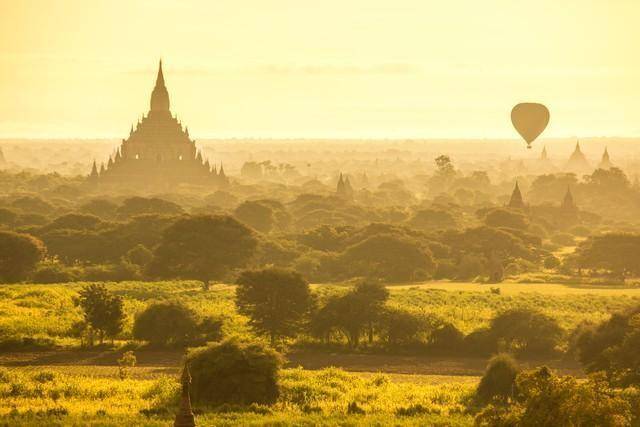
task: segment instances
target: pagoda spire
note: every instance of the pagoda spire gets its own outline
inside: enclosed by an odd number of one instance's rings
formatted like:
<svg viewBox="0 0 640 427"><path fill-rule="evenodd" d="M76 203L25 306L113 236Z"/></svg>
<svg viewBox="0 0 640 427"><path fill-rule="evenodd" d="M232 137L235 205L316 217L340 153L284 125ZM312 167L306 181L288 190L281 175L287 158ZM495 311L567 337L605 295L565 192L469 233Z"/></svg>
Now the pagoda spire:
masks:
<svg viewBox="0 0 640 427"><path fill-rule="evenodd" d="M99 174L98 175L98 170L97 165L95 159L93 161L91 172L89 176L89 177L93 179L98 178Z"/></svg>
<svg viewBox="0 0 640 427"><path fill-rule="evenodd" d="M548 160L548 156L546 148L546 146L544 146L542 151L540 159L543 161L544 161Z"/></svg>
<svg viewBox="0 0 640 427"><path fill-rule="evenodd" d="M191 377L188 366L186 362L182 374L181 382L182 384L182 389L179 409L174 422L174 427L196 427L195 418L192 410L190 396L190 391Z"/></svg>
<svg viewBox="0 0 640 427"><path fill-rule="evenodd" d="M606 146L600 162L598 166L599 169L609 169L613 166L612 165L608 151L607 147Z"/></svg>
<svg viewBox="0 0 640 427"><path fill-rule="evenodd" d="M170 108L170 105L168 93L165 83L162 68L162 60L160 60L159 65L157 77L155 86L152 92L151 98L150 107L151 112L169 112Z"/></svg>
<svg viewBox="0 0 640 427"><path fill-rule="evenodd" d="M159 60L159 65L156 82L156 87L165 87L165 83L163 74L162 65L162 59Z"/></svg>
<svg viewBox="0 0 640 427"><path fill-rule="evenodd" d="M521 192L519 188L519 185L517 180L509 202L508 207L517 209L521 209L525 207Z"/></svg>
<svg viewBox="0 0 640 427"><path fill-rule="evenodd" d="M574 199L571 191L570 186L567 186L567 190L564 197L561 207L564 211L571 212L575 211L576 207Z"/></svg>

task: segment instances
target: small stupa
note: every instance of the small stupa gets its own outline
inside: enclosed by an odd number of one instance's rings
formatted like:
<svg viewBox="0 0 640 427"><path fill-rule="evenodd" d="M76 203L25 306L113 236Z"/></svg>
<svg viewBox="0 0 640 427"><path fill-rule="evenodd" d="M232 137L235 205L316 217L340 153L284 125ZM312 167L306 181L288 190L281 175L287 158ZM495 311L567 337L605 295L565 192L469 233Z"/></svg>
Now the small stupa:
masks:
<svg viewBox="0 0 640 427"><path fill-rule="evenodd" d="M182 381L182 390L180 404L174 423L174 427L196 427L195 418L191 407L190 394L191 376L189 370L188 363L185 363L182 374L181 383Z"/></svg>

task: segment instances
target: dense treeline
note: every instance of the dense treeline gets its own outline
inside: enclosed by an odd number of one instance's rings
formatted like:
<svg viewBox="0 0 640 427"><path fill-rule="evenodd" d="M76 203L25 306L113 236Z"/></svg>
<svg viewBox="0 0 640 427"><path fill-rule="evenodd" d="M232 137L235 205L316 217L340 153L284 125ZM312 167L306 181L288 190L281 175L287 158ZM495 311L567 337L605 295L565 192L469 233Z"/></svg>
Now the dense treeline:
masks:
<svg viewBox="0 0 640 427"><path fill-rule="evenodd" d="M170 278L196 278L203 281L232 281L241 269L271 266L296 269L311 281L333 282L362 277L404 282L438 279L498 282L505 278L537 273L537 280L567 280L562 277L606 277L624 281L638 275L633 223L616 223L583 210L581 197L628 197L628 202L638 200L636 189L619 169L598 170L580 182L572 175L541 175L530 181L531 200L545 202L520 209L504 208L505 198L476 199L472 192L498 190L481 170L466 175L456 170L448 156L438 157L434 174L420 184L429 190L418 200L416 182L393 179L380 183L374 193L366 185L349 196L311 187L284 186L275 191L267 182L234 182L227 188L203 195L187 188L171 193L150 197L111 193L98 194L81 180L52 175L40 176L2 173L3 185L13 191L0 200L0 229L34 237L32 252L42 255L22 264L23 271L0 273L5 281L30 280L44 282ZM256 241L228 257L198 257L229 238ZM569 184L580 208L568 209L548 204L552 195L559 203ZM233 236L205 221L237 223L237 233ZM178 254L194 258L194 264L187 268L188 261L171 265L162 259ZM576 254L557 256L559 249L579 245ZM207 234L209 242L188 238L188 233ZM195 246L188 251L171 250L180 247L180 239ZM202 220L203 215L215 219Z"/></svg>

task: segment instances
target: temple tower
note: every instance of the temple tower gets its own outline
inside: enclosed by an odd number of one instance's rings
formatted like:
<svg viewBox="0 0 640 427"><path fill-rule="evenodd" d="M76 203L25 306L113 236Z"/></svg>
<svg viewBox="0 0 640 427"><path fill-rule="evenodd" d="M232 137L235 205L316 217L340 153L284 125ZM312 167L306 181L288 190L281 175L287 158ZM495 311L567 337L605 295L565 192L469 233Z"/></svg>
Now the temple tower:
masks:
<svg viewBox="0 0 640 427"><path fill-rule="evenodd" d="M577 141L574 151L570 157L566 165L565 169L570 172L578 173L590 171L591 167L581 149L579 141Z"/></svg>
<svg viewBox="0 0 640 427"><path fill-rule="evenodd" d="M125 185L129 187L160 188L164 189L174 185L183 184L216 185L219 180L218 176L212 176L209 162L196 147L195 141L191 139L188 132L170 111L170 102L162 65L160 60L154 87L151 93L148 113L132 126L127 139L123 139L121 145L109 158L105 170L100 170L98 182L102 184ZM96 178L92 169L91 178Z"/></svg>
<svg viewBox="0 0 640 427"><path fill-rule="evenodd" d="M610 169L613 165L610 160L610 158L607 147L606 146L600 162L598 166L599 169Z"/></svg>
<svg viewBox="0 0 640 427"><path fill-rule="evenodd" d="M509 208L518 209L523 209L526 207L525 206L519 186L517 180L508 205Z"/></svg>

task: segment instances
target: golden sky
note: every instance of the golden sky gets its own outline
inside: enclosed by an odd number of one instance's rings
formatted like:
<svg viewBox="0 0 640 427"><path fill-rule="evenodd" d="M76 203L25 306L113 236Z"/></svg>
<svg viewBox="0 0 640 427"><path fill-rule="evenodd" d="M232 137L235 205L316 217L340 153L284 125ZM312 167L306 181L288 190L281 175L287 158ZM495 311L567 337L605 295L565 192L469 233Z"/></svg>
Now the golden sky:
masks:
<svg viewBox="0 0 640 427"><path fill-rule="evenodd" d="M173 110L187 124L193 137L263 136L268 137L518 137L508 120L512 105L520 101L544 102L551 112L551 122L544 136L640 136L640 0L321 0L175 0L0 0L0 137L126 137L131 123L147 110L158 61L162 56Z"/></svg>

